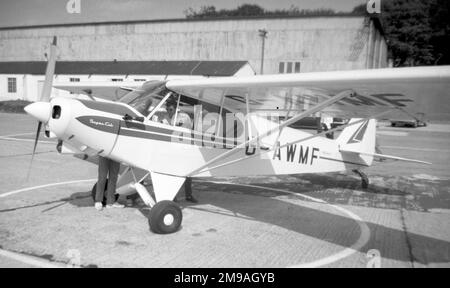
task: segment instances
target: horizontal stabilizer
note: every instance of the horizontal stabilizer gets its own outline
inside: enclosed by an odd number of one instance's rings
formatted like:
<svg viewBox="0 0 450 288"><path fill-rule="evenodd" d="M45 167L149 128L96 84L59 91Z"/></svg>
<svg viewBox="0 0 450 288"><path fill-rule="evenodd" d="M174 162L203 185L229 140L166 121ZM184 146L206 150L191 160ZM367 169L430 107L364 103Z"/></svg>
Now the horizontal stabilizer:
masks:
<svg viewBox="0 0 450 288"><path fill-rule="evenodd" d="M413 159L406 158L388 155L373 153L368 153L355 151L347 150L340 150L341 152L350 153L354 153L366 156L375 157L382 158L380 159L385 159L401 161L416 163L423 164L431 165L432 163L424 161Z"/></svg>

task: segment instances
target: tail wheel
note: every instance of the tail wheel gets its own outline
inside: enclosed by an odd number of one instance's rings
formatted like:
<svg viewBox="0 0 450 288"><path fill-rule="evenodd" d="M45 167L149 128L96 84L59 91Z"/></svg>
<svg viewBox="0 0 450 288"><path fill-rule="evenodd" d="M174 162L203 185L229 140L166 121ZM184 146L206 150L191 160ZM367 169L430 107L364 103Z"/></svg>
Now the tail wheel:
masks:
<svg viewBox="0 0 450 288"><path fill-rule="evenodd" d="M167 234L176 232L180 228L182 220L182 212L180 208L177 204L172 201L165 200L155 204L151 209L149 217L149 223L151 231L158 234Z"/></svg>
<svg viewBox="0 0 450 288"><path fill-rule="evenodd" d="M357 174L361 177L361 184L363 189L367 189L369 185L369 179L366 174L361 171L360 171L357 169L353 170L352 171Z"/></svg>
<svg viewBox="0 0 450 288"><path fill-rule="evenodd" d="M96 182L92 188L91 193L91 195L93 200L95 203L96 193L97 184ZM106 195L104 195L102 202L102 203L105 207L106 203ZM108 186L108 181L106 181L104 191L106 191ZM119 194L115 194L115 201L117 201L119 197Z"/></svg>
<svg viewBox="0 0 450 288"><path fill-rule="evenodd" d="M364 174L364 176L362 176L362 188L364 189L368 189L369 185L369 181L368 177Z"/></svg>

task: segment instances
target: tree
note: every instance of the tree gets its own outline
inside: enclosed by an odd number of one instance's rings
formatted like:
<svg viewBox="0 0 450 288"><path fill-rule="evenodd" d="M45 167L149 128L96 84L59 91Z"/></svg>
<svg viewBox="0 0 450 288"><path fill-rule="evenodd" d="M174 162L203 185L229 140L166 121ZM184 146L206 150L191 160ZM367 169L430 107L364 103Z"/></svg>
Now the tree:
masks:
<svg viewBox="0 0 450 288"><path fill-rule="evenodd" d="M190 8L184 11L186 18L203 18L226 17L246 17L269 16L302 16L317 15L324 16L340 14L349 14L347 13L338 13L331 9L323 9L325 8L311 10L307 9L303 9L301 10L297 7L292 5L289 9L285 9L270 11L266 10L259 5L249 4L244 4L234 9L224 9L217 11L214 6L202 6L198 12L192 8Z"/></svg>
<svg viewBox="0 0 450 288"><path fill-rule="evenodd" d="M450 26L449 22L450 16L450 1L446 0L432 0L430 4L430 24L432 32L430 39L430 43L433 48L433 52L435 64L447 65L450 64L450 55L449 51L450 43Z"/></svg>
<svg viewBox="0 0 450 288"><path fill-rule="evenodd" d="M377 16L367 14L366 9L366 4L360 5L354 8L353 13L364 13L371 17L379 17L383 27L391 55L394 61L394 66L411 66L422 65L445 64L449 64L448 44L449 46L449 25L447 20L449 17L449 0L433 0L429 1L413 0L383 0L381 8L381 14Z"/></svg>
<svg viewBox="0 0 450 288"><path fill-rule="evenodd" d="M198 12L193 9L194 8L190 8L184 11L187 18L200 18L223 17L231 17L260 16L265 14L265 10L261 7L257 5L247 4L243 4L237 8L228 10L224 9L217 11L215 6L202 6Z"/></svg>
<svg viewBox="0 0 450 288"><path fill-rule="evenodd" d="M450 55L449 51L450 43L450 27L449 20L450 0L381 0L381 14L367 14L366 4L356 6L351 13L336 12L331 9L317 9L313 10L305 9L301 10L295 6L285 9L270 11L266 10L258 5L250 4L244 4L234 9L226 9L218 10L213 6L202 6L199 11L190 8L184 12L187 18L245 17L272 16L313 16L350 15L365 15L369 17L378 17L383 27L391 56L394 61L394 66L409 66L443 64L450 64Z"/></svg>

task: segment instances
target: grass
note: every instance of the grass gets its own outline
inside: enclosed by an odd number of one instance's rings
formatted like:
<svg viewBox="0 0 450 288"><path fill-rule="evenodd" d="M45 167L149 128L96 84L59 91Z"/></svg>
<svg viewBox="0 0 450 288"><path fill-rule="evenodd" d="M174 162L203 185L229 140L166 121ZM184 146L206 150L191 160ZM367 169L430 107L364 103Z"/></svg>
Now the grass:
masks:
<svg viewBox="0 0 450 288"><path fill-rule="evenodd" d="M31 102L24 100L9 100L7 101L0 101L0 112L15 113L25 113L24 109L23 108L29 104L31 103Z"/></svg>

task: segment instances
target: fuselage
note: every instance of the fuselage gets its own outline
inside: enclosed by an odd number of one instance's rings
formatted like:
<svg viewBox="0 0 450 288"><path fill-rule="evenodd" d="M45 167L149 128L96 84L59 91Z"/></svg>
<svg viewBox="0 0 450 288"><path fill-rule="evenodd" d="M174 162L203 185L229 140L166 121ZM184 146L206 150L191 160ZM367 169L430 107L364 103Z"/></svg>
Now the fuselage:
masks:
<svg viewBox="0 0 450 288"><path fill-rule="evenodd" d="M93 101L64 98L54 98L51 102L53 112L48 124L49 128L58 138L86 155L99 155L111 158L136 168L172 175L185 176L220 155L234 148L245 140L240 137L215 137L214 134L203 131L197 131L156 122L146 119L142 122L133 120L123 120L123 115L140 116L139 112L125 103ZM261 139L257 145L240 148L233 154L205 168L218 167L192 175L192 177L206 177L268 175L337 172L368 166L358 158L340 153L338 144L335 140L319 137L283 147L283 145L313 135L306 132L286 127L279 133L274 133ZM251 115L253 135L260 135L270 129L277 127L276 123L257 115ZM232 164L221 165L228 162ZM275 146L274 150L268 151Z"/></svg>

